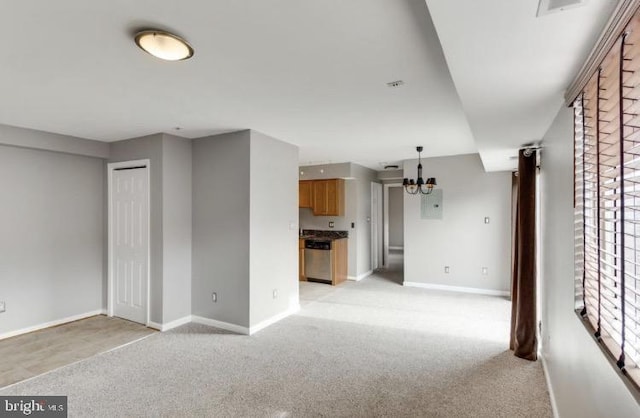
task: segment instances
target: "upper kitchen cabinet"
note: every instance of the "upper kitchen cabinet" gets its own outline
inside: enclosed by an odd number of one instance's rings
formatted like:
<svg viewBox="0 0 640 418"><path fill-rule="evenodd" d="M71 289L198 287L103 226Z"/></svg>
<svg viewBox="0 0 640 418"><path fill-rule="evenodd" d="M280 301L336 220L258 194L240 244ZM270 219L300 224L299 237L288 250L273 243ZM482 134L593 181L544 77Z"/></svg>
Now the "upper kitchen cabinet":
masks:
<svg viewBox="0 0 640 418"><path fill-rule="evenodd" d="M344 179L329 179L327 180L313 180L313 202L312 209L315 216L344 216Z"/></svg>
<svg viewBox="0 0 640 418"><path fill-rule="evenodd" d="M299 208L313 208L313 180L304 180L299 182Z"/></svg>

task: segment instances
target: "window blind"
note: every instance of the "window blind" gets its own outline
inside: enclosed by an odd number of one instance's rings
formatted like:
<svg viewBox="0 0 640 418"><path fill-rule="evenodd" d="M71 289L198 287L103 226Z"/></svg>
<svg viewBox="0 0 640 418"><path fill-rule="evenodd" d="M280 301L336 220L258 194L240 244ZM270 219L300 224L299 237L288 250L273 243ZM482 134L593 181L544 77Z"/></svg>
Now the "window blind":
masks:
<svg viewBox="0 0 640 418"><path fill-rule="evenodd" d="M636 12L626 28L605 56L597 70L588 81L583 91L573 103L574 111L575 281L576 309L592 329L595 337L612 356L620 370L638 385L640 381L638 366L640 362L640 13Z"/></svg>

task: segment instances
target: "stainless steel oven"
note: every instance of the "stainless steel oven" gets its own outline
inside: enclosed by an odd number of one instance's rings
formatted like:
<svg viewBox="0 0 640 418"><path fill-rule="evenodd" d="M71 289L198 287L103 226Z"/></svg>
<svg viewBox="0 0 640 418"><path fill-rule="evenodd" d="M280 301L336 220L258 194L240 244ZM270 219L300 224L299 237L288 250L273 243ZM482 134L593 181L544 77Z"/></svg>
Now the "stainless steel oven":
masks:
<svg viewBox="0 0 640 418"><path fill-rule="evenodd" d="M332 267L331 248L331 240L313 239L306 239L305 244L304 258L305 276L308 281L317 281L331 283L332 281Z"/></svg>

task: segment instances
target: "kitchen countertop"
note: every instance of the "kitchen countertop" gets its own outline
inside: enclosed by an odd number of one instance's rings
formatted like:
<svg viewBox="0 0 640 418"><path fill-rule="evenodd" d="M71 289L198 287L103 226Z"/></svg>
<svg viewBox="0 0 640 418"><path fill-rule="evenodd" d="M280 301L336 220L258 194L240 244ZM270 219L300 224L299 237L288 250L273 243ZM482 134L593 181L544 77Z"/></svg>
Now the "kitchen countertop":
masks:
<svg viewBox="0 0 640 418"><path fill-rule="evenodd" d="M306 239L325 240L329 241L348 238L348 231L341 231L329 230L331 231L323 230L302 230L302 235L299 236L300 239Z"/></svg>

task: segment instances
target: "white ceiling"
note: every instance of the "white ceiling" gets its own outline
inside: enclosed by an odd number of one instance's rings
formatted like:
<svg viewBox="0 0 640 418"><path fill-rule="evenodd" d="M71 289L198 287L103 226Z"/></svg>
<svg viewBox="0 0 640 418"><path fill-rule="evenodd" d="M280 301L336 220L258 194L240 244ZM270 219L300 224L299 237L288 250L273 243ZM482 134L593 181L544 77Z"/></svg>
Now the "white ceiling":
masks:
<svg viewBox="0 0 640 418"><path fill-rule="evenodd" d="M44 1L0 2L0 123L106 141L111 141L162 132L191 137L250 128L300 146L300 164L354 161L380 170L380 163L416 158L415 145L425 145L424 157L480 152L487 169L504 169L513 149L523 143L540 139L560 106L562 94L588 52L615 2L604 0L589 0L587 6L535 19L537 0L426 0L435 22L435 29L424 0L249 0L237 1L174 0ZM150 27L172 30L189 41L195 49L195 57L185 62L164 63L140 51L131 40L134 31ZM406 85L391 90L385 83L401 79Z"/></svg>
<svg viewBox="0 0 640 418"><path fill-rule="evenodd" d="M563 102L564 92L580 68L618 2L614 0L587 0L585 5L536 18L538 0L426 0L441 42L448 65L473 133L474 138L486 171L509 170L516 167L518 160L510 159L523 144L540 142Z"/></svg>

